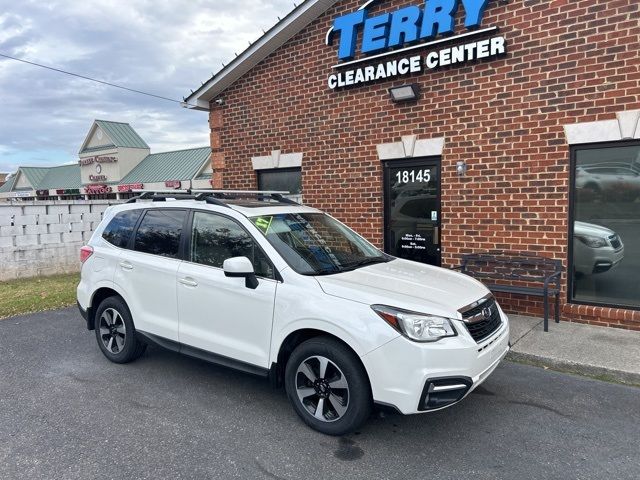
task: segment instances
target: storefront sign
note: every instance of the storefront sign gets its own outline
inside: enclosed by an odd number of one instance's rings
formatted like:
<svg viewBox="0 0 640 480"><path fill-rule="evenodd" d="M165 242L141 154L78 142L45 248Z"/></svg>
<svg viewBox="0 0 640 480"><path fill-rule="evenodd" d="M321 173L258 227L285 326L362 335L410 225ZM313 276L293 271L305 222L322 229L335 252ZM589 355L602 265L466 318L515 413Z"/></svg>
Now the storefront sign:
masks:
<svg viewBox="0 0 640 480"><path fill-rule="evenodd" d="M134 190L142 190L143 188L143 184L141 183L135 183L133 184L129 184L119 185L117 188L118 192L130 192Z"/></svg>
<svg viewBox="0 0 640 480"><path fill-rule="evenodd" d="M60 189L56 190L56 192L57 195L78 195L80 194L80 190L78 189Z"/></svg>
<svg viewBox="0 0 640 480"><path fill-rule="evenodd" d="M107 185L89 185L85 187L85 193L88 194L92 194L96 195L107 194L112 193L112 187Z"/></svg>
<svg viewBox="0 0 640 480"><path fill-rule="evenodd" d="M180 189L181 187L181 181L177 180L173 180L169 181L165 181L165 187L167 188Z"/></svg>
<svg viewBox="0 0 640 480"><path fill-rule="evenodd" d="M103 163L115 163L118 161L117 157L111 156L97 156L93 157L89 157L84 159L79 159L79 165L83 166L90 165L94 163L102 164Z"/></svg>
<svg viewBox="0 0 640 480"><path fill-rule="evenodd" d="M33 191L14 191L16 192L11 192L11 195L9 196L16 198L22 198L35 196Z"/></svg>
<svg viewBox="0 0 640 480"><path fill-rule="evenodd" d="M36 196L40 197L49 196L49 190L36 190Z"/></svg>
<svg viewBox="0 0 640 480"><path fill-rule="evenodd" d="M92 181L96 182L105 181L107 180L107 176L105 175L89 175L89 180Z"/></svg>
<svg viewBox="0 0 640 480"><path fill-rule="evenodd" d="M354 12L337 18L327 36L327 44L332 45L334 37L339 34L338 57L341 62L332 67L338 71L329 75L328 84L330 89L352 86L412 74L416 74L441 67L462 64L471 60L496 58L506 53L506 42L502 35L434 50L425 55L412 55L381 62L381 58L435 45L496 31L498 27L493 27L477 30L481 23L488 0L426 0L422 6L408 6L390 13L369 17L368 10L377 1L371 0ZM455 16L461 4L464 11L464 26L469 30L454 36ZM356 54L360 54L358 59L354 60Z"/></svg>

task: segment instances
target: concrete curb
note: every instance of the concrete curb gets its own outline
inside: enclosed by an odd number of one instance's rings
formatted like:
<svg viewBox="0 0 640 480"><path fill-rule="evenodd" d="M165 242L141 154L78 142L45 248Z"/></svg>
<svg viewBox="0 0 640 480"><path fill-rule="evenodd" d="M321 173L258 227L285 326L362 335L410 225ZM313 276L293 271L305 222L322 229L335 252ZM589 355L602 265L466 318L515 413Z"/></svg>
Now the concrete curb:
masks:
<svg viewBox="0 0 640 480"><path fill-rule="evenodd" d="M505 358L510 361L528 364L541 367L546 367L552 370L580 375L602 380L640 387L640 374L619 370L577 363L565 360L559 360L528 353L518 352L511 349Z"/></svg>

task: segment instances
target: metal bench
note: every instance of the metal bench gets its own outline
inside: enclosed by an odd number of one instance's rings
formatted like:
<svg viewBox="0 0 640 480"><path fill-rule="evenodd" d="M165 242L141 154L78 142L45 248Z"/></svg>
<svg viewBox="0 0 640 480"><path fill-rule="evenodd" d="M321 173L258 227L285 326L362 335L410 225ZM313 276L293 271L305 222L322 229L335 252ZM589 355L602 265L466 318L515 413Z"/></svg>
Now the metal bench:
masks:
<svg viewBox="0 0 640 480"><path fill-rule="evenodd" d="M494 292L499 292L544 297L544 331L548 333L549 296L555 296L555 322L559 324L559 307L560 281L562 270L562 261L525 253L493 252L486 253L466 254L462 255L462 265L456 269L483 282L487 288Z"/></svg>

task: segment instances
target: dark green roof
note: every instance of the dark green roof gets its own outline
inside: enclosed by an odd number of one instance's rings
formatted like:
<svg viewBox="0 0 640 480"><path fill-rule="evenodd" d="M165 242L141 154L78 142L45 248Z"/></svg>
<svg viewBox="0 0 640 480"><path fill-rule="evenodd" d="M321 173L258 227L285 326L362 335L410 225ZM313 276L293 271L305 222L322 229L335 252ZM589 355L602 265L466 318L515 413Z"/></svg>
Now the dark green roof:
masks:
<svg viewBox="0 0 640 480"><path fill-rule="evenodd" d="M0 193L10 192L15 179L15 175L14 177L9 178L4 184L0 186Z"/></svg>
<svg viewBox="0 0 640 480"><path fill-rule="evenodd" d="M80 153L102 150L103 149L116 147L149 149L149 147L146 143L128 123L116 122L101 120L95 120L95 124L108 136L112 143L95 147L83 148Z"/></svg>
<svg viewBox="0 0 640 480"><path fill-rule="evenodd" d="M65 165L52 167L20 167L18 171L24 175L30 183L33 190L56 189L56 188L63 189L81 188L80 166L76 164ZM20 190L13 188L19 174L16 174L0 188L0 193L9 192L13 190Z"/></svg>
<svg viewBox="0 0 640 480"><path fill-rule="evenodd" d="M172 180L189 180L196 177L210 156L211 151L210 147L199 148L153 154L149 155L143 160L130 172L124 177L120 183L125 184L162 182Z"/></svg>
<svg viewBox="0 0 640 480"><path fill-rule="evenodd" d="M20 167L19 170L27 179L31 185L34 189L38 189L38 185L40 184L47 174L50 167Z"/></svg>
<svg viewBox="0 0 640 480"><path fill-rule="evenodd" d="M82 187L80 170L80 166L77 164L71 164L69 165L63 165L49 168L47 174L38 186L37 189L78 189Z"/></svg>

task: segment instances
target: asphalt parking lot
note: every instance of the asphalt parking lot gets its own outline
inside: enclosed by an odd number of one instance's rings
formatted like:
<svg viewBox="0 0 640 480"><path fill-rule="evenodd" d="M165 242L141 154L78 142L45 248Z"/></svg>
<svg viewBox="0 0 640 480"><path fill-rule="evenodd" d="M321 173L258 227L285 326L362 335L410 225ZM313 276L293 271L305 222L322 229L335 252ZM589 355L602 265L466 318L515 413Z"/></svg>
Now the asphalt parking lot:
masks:
<svg viewBox="0 0 640 480"><path fill-rule="evenodd" d="M205 479L210 478L281 479L378 479L443 478L566 479L640 479L640 389L601 382L505 362L483 386L458 406L434 414L405 417L396 414L374 415L361 431L344 438L328 437L310 430L296 417L282 391L273 390L264 380L151 347L138 362L123 366L109 363L98 350L93 333L86 330L75 308L0 320L0 479Z"/></svg>

